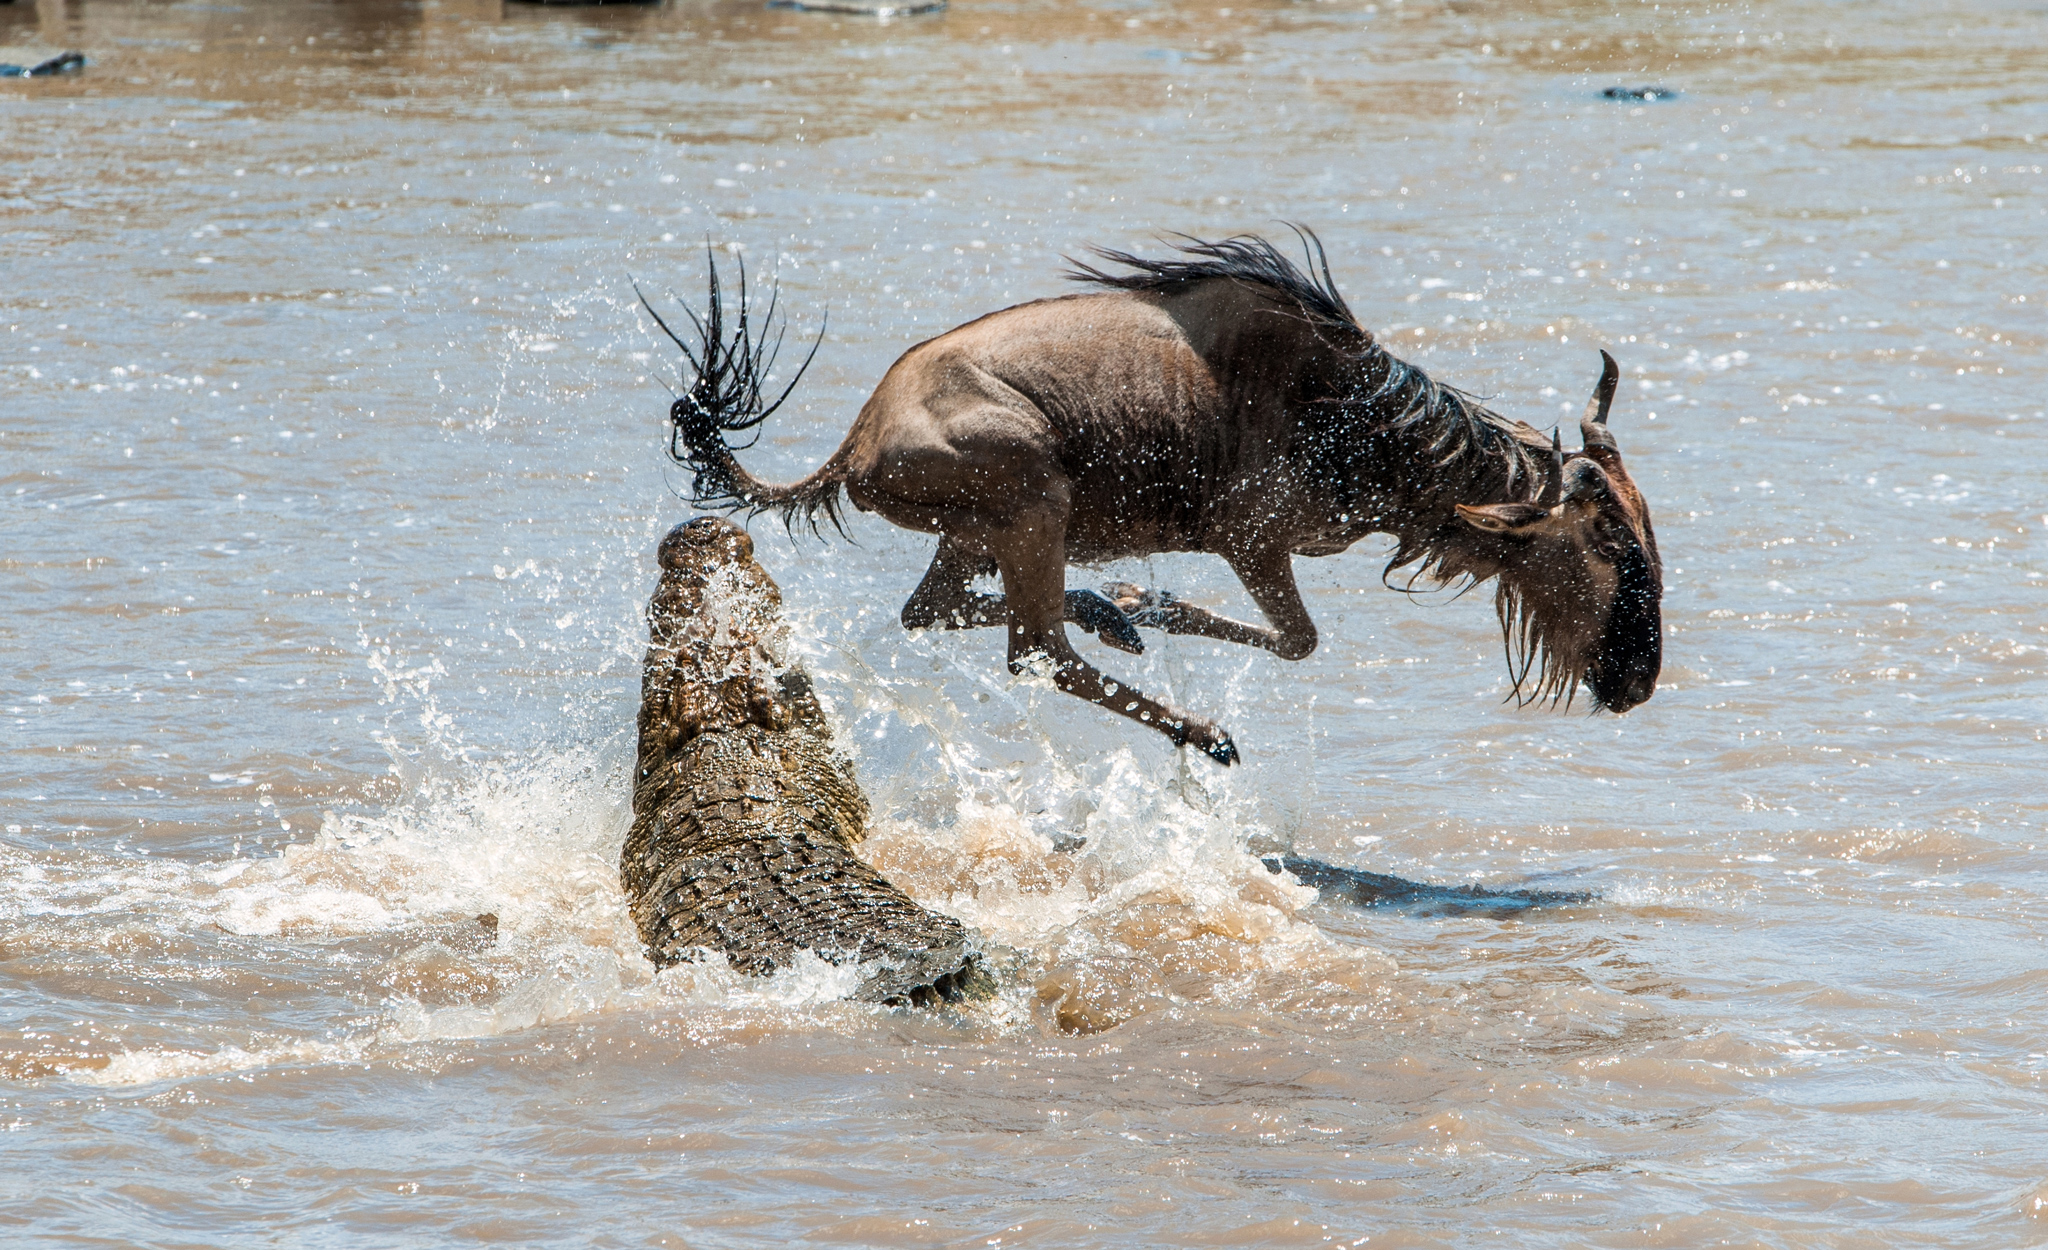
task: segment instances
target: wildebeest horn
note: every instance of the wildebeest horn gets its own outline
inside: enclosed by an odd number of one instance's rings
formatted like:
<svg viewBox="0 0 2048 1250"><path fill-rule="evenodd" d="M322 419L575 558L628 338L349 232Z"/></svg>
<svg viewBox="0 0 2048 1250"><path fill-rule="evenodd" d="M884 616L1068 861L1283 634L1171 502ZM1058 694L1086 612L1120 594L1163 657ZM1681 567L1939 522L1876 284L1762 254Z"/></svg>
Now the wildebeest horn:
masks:
<svg viewBox="0 0 2048 1250"><path fill-rule="evenodd" d="M1564 455L1561 444L1561 438L1557 428L1553 427L1552 467L1553 475L1548 478L1539 494L1537 504L1546 509L1556 507L1561 501L1561 493L1564 464Z"/></svg>
<svg viewBox="0 0 2048 1250"><path fill-rule="evenodd" d="M1619 368L1612 356L1602 349L1603 371L1581 420L1581 432L1584 445L1588 448L1598 446L1619 449L1607 427L1607 421L1619 380Z"/></svg>

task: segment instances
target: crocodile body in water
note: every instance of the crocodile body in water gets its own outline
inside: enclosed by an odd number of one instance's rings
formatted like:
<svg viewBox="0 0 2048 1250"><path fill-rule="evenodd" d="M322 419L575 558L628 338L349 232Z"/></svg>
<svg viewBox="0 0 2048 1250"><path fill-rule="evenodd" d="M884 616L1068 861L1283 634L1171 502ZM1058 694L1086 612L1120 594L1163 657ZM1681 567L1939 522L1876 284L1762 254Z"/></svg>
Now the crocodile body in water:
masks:
<svg viewBox="0 0 2048 1250"><path fill-rule="evenodd" d="M833 745L831 732L804 671L786 654L779 588L754 558L752 538L732 523L707 516L675 527L660 545L661 582L649 606L651 641L645 662L631 828L621 856L621 877L635 923L657 967L680 962L703 950L721 952L741 972L763 976L789 964L805 949L835 963L855 962L867 973L855 997L890 1003L925 1003L959 997L974 974L976 956L959 921L921 907L856 856L853 848L865 835L869 807L847 760Z"/></svg>

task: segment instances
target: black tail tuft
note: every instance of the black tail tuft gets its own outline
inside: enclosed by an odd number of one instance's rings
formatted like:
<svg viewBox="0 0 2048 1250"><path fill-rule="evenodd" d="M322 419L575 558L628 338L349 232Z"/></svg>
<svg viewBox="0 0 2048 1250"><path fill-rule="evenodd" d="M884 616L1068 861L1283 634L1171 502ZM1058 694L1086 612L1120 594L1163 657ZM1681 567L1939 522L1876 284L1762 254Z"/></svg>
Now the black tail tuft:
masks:
<svg viewBox="0 0 2048 1250"><path fill-rule="evenodd" d="M740 465L733 452L752 446L759 433L736 447L727 435L756 429L786 401L816 355L824 334L823 324L808 354L785 389L771 401L763 388L783 344L787 325L777 323L779 285L772 285L757 337L743 260L739 261L736 325L728 336L716 257L707 244L708 309L701 319L686 303L683 307L698 335L695 348L672 329L635 286L644 307L688 360L694 377L670 406L670 457L693 472L690 499L697 507L728 512L745 507L754 515L773 509L791 526L799 512L816 532L819 512L843 533L839 482L824 471L790 488L759 482Z"/></svg>

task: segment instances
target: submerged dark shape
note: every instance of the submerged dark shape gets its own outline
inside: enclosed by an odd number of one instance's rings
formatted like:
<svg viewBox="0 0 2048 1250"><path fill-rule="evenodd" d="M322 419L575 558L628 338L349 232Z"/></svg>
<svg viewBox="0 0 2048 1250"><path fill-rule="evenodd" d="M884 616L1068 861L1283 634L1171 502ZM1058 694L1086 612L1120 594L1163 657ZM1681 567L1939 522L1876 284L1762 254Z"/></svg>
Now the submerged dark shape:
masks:
<svg viewBox="0 0 2048 1250"><path fill-rule="evenodd" d="M1360 907L1394 907L1430 915L1501 914L1540 907L1582 905L1598 897L1593 891L1491 890L1474 885L1450 886L1421 882L1335 865L1290 854L1266 857L1263 861L1271 872L1288 871L1304 883L1321 891L1326 900L1347 902Z"/></svg>
<svg viewBox="0 0 2048 1250"><path fill-rule="evenodd" d="M42 77L79 70L86 66L87 61L83 54L75 51L68 51L31 66L24 66L12 64L0 64L0 78L29 77Z"/></svg>
<svg viewBox="0 0 2048 1250"><path fill-rule="evenodd" d="M920 906L856 856L854 846L865 837L868 807L847 759L834 748L831 732L804 671L783 653L780 591L753 556L752 538L727 520L706 517L675 527L659 547L662 579L649 607L651 641L645 662L632 822L621 856L621 878L636 925L658 967L686 960L701 948L721 952L741 972L763 976L791 963L802 949L834 962L861 964L868 974L855 996L872 1002L924 1004L961 997L978 962L960 922Z"/></svg>
<svg viewBox="0 0 2048 1250"><path fill-rule="evenodd" d="M768 0L768 8L886 18L932 13L946 10L949 0Z"/></svg>
<svg viewBox="0 0 2048 1250"><path fill-rule="evenodd" d="M1648 102L1667 101L1677 98L1680 93L1674 89L1658 86L1640 86L1632 87L1616 85L1606 88L1599 93L1602 98L1617 101Z"/></svg>
<svg viewBox="0 0 2048 1250"><path fill-rule="evenodd" d="M759 481L738 462L731 436L753 430L790 393L767 388L779 335L772 296L750 326L744 285L729 329L714 264L708 306L691 344L663 323L694 371L670 410L672 455L690 470L699 507L779 512L787 524L841 520L842 501L940 539L929 570L901 612L906 628L1007 627L1011 671L1042 666L1060 688L1231 764L1239 753L1229 733L1105 676L1072 647L1068 622L1126 653L1144 649L1133 625L1261 647L1288 661L1309 656L1319 640L1295 579L1293 557L1336 555L1372 533L1397 539L1386 570L1437 584L1493 581L1516 699L1568 705L1583 684L1602 708L1622 713L1651 697L1661 665L1661 566L1647 508L1606 425L1620 371L1607 355L1575 452L1395 357L1358 323L1334 283L1316 236L1298 228L1310 263L1306 272L1263 238L1182 239L1169 260L1098 251L1113 273L1081 263L1069 274L1095 290L1003 309L911 348L888 371L832 456L807 478L786 486ZM1230 564L1268 624L1237 621L1165 593L1120 583L1096 591L1066 589L1067 567L1178 551L1214 553ZM998 575L1004 594L977 592L975 581Z"/></svg>

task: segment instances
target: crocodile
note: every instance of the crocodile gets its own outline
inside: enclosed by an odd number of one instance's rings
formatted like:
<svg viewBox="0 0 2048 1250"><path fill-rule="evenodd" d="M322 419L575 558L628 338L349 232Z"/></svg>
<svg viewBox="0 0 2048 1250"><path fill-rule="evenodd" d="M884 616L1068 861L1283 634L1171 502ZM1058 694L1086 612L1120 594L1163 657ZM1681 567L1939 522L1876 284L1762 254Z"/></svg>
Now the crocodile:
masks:
<svg viewBox="0 0 2048 1250"><path fill-rule="evenodd" d="M849 759L834 747L832 732L806 673L789 652L779 587L755 558L751 536L724 518L701 517L673 528L658 547L661 581L648 606L651 638L644 665L631 826L620 857L621 880L637 928L657 968L720 952L742 974L769 975L808 950L834 964L854 963L863 973L853 998L896 1005L958 1000L975 982L979 954L959 920L922 907L857 856L870 811Z"/></svg>

